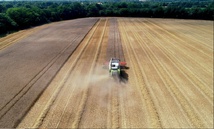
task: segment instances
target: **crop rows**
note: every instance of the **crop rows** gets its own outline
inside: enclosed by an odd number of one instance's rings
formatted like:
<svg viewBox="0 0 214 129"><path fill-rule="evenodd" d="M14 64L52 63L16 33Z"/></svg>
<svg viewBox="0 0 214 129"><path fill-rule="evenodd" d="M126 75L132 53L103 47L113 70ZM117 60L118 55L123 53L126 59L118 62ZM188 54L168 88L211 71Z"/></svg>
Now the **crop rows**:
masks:
<svg viewBox="0 0 214 129"><path fill-rule="evenodd" d="M42 69L33 76L30 81L17 90L7 102L0 109L0 125L7 121L4 127L12 123L12 127L27 128L213 128L213 122L213 40L212 21L206 21L183 20L163 19L139 18L109 18L95 18L77 19L72 22L68 21L54 25L49 25L34 32L29 31L30 35L23 39L13 45L9 44L0 50L0 57L8 54L3 52L17 47L21 44L27 43L38 37L42 37L37 42L33 42L31 47L36 47L30 51L45 47L39 51L60 49L60 51L56 51L52 57L46 58L47 62ZM103 67L111 58L118 58L122 61L126 61L127 65L126 69L122 70L120 79L109 76L108 66ZM12 113L20 110L15 110L20 104L27 105L22 101L27 99L24 97L34 93L38 96L35 100L31 102L25 110L25 114L21 114L18 121ZM45 85L39 95L35 91L35 86L42 84L42 81L37 81L45 77L51 77L47 85ZM52 44L46 48L44 40ZM68 40L71 41L62 47L60 46ZM6 44L11 39L2 39ZM18 34L11 38L12 41L18 37ZM51 33L51 27L58 30ZM83 35L83 28L89 31ZM48 72L54 70L55 74ZM65 62L57 65L60 61ZM2 63L7 59L2 59ZM63 56L65 60L60 59ZM60 34L60 38L56 36Z"/></svg>

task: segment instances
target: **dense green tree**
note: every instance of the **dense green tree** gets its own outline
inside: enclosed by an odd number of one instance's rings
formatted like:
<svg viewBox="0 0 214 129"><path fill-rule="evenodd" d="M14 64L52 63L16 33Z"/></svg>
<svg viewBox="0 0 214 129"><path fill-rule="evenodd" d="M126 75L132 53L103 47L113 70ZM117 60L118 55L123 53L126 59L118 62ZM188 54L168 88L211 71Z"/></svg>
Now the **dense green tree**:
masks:
<svg viewBox="0 0 214 129"><path fill-rule="evenodd" d="M6 8L5 6L0 4L0 13L1 13L5 12Z"/></svg>
<svg viewBox="0 0 214 129"><path fill-rule="evenodd" d="M71 5L73 10L72 15L73 13L73 17L71 18L76 18L85 17L87 14L86 10L83 5L82 5L78 2L76 2ZM98 9L100 8L98 7L97 7ZM98 6L97 4L96 6Z"/></svg>
<svg viewBox="0 0 214 129"><path fill-rule="evenodd" d="M6 14L0 13L0 33L5 33L9 30L15 30L17 26L16 22L15 22L8 16Z"/></svg>
<svg viewBox="0 0 214 129"><path fill-rule="evenodd" d="M88 11L87 16L92 17L92 16L96 17L99 16L99 10L97 6L95 5L97 4L89 4L89 6L87 8L87 13Z"/></svg>
<svg viewBox="0 0 214 129"><path fill-rule="evenodd" d="M10 1L0 2L0 33L5 33L9 31L17 29L21 29L46 23L63 20L66 20L83 17L111 16L136 17L147 17L170 18L195 19L199 19L214 20L214 2L210 0L196 0L198 1L190 0L187 1L183 0L174 0L176 1L168 0L157 0L142 2L120 2L116 0L116 2L68 2L70 1L53 2L47 1L49 2L35 2L27 1L23 2L17 1Z"/></svg>
<svg viewBox="0 0 214 129"><path fill-rule="evenodd" d="M117 6L119 8L127 8L129 6L127 5L131 3L121 2L123 3L118 3Z"/></svg>
<svg viewBox="0 0 214 129"><path fill-rule="evenodd" d="M43 12L38 8L35 7L30 9L25 7L19 7L15 8L9 8L6 13L6 14L18 24L19 28L24 28L36 25L38 25L45 22L44 16L43 18L42 16Z"/></svg>
<svg viewBox="0 0 214 129"><path fill-rule="evenodd" d="M120 8L119 11L119 15L122 16L130 16L129 10L126 8Z"/></svg>
<svg viewBox="0 0 214 129"><path fill-rule="evenodd" d="M164 11L163 7L159 6L158 7L153 9L153 17L157 17L160 18L164 17Z"/></svg>

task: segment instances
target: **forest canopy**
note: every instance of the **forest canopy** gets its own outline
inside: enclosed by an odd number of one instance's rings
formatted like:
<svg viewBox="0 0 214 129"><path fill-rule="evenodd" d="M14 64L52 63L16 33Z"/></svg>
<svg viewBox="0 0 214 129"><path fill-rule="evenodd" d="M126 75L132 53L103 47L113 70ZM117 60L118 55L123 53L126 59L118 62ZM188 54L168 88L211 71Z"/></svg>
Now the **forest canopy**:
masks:
<svg viewBox="0 0 214 129"><path fill-rule="evenodd" d="M32 2L28 1L4 1L0 2L0 34L5 34L10 32L35 26L56 21L66 20L78 18L89 17L109 16L122 17L138 17L161 18L172 18L189 19L193 19L214 20L214 2L208 1L190 1L186 2L184 1L164 2L164 0L162 2L154 0L153 1L131 2L70 2L66 1L62 2L63 1L57 2L58 1L53 2L47 1L48 2L36 1Z"/></svg>

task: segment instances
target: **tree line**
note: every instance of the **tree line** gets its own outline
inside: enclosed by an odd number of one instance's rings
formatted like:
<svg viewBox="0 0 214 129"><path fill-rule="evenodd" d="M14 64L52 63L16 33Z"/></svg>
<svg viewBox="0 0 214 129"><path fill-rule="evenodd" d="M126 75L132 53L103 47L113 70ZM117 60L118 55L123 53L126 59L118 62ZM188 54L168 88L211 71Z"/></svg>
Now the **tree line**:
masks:
<svg viewBox="0 0 214 129"><path fill-rule="evenodd" d="M5 2L0 2L0 34L5 34L10 32L35 26L56 21L66 20L78 18L89 17L109 16L124 17L137 17L170 18L195 19L214 20L214 2L207 1L185 2L153 2L149 1L143 2L86 2L41 2L30 2L24 1L26 2L14 1L9 2L3 1Z"/></svg>

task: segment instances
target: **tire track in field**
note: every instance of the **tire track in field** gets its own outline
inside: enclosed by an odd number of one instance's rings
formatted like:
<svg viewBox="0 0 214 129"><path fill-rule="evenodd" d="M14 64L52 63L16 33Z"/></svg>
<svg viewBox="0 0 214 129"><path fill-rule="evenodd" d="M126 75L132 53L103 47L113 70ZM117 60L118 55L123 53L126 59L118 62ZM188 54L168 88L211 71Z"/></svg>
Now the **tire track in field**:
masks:
<svg viewBox="0 0 214 129"><path fill-rule="evenodd" d="M112 88L108 87L108 99L107 97L108 101L108 103L107 110L108 108L107 119L107 128L111 128L112 123L111 116L111 103L110 105L111 101L111 95L112 97L111 89Z"/></svg>
<svg viewBox="0 0 214 129"><path fill-rule="evenodd" d="M185 53L188 53L186 52L182 49L179 49L179 51L180 51L183 56L184 54L184 57L187 57L193 61L194 61L194 64L196 64L204 68L202 69L204 70L208 73L212 72L212 68L203 65L201 61L201 63L197 62L199 61L197 60L191 56ZM169 42L171 45L172 46L175 48L177 48L176 45L171 42ZM162 37L160 34L154 31L154 32L157 36L161 36ZM171 36L171 34L169 31L166 35L168 38L167 34ZM170 36L168 39L172 39ZM147 26L149 25L145 24L143 24ZM151 28L148 29L153 30ZM165 31L167 30L162 30Z"/></svg>
<svg viewBox="0 0 214 129"><path fill-rule="evenodd" d="M91 89L90 84L90 77L88 77L85 83L86 84L90 85L88 86L87 87L83 92L83 93L80 104L78 107L77 115L75 117L73 125L72 123L72 128L79 128L81 123L80 123L84 113L84 109L85 110L87 106L88 94L89 94ZM92 60L92 62L89 72L89 74L87 75L91 76L95 69L96 64L96 60L97 61L99 57L99 53L101 48L102 43L105 32L106 27L107 23L107 20L101 19L101 21L105 21L105 23L104 28L105 28L102 32L100 37L101 37L98 42L97 44L98 46L96 52L95 50L95 55Z"/></svg>
<svg viewBox="0 0 214 129"><path fill-rule="evenodd" d="M124 97L123 93L123 89L120 89L124 86L123 83L125 83L120 81L122 80L117 80L117 79L113 81L116 81L115 85L110 89L110 96L112 97L109 97L111 103L111 107L109 107L110 112L111 112L108 117L108 120L111 121L109 125L110 128L115 128L126 127L126 120L124 112L126 112L123 110L125 110L123 106L124 106L124 100L123 102ZM112 18L110 21L110 30L108 44L108 49L107 47L109 53L107 53L108 55L108 60L112 57L114 57L120 59L121 61L125 61L122 45L120 37L120 33L118 27L118 22L116 18ZM111 81L112 78L110 77L109 81ZM120 116L122 115L123 117ZM123 79L122 77L121 79Z"/></svg>
<svg viewBox="0 0 214 129"><path fill-rule="evenodd" d="M119 95L119 100L120 98L119 102L120 102L119 106L120 110L120 119L121 119L120 123L121 127L119 128L127 128L128 127L127 124L127 115L125 113L125 103L124 99L126 95L125 94L123 90ZM126 110L128 110L127 108Z"/></svg>
<svg viewBox="0 0 214 129"><path fill-rule="evenodd" d="M157 25L146 19L147 22L152 24L158 28L162 30L162 32L166 33L175 39L177 39L176 43L177 42L179 42L177 41L184 43L182 44L184 48L185 47L187 49L191 48L195 50L197 53L198 55L198 51L199 52L205 56L204 58L208 58L206 57L211 58L212 58L211 53L208 54L204 52L207 52L205 50L203 51L190 44L186 43L187 42L182 39L184 37L179 37L172 33ZM187 39L188 41L188 38Z"/></svg>
<svg viewBox="0 0 214 129"><path fill-rule="evenodd" d="M126 128L130 127L128 126L128 122L127 117L128 119L126 112L126 110L130 110L127 108L125 108L126 104L126 102L125 102L128 95L127 94L127 90L128 88L126 84L125 85L121 85L124 83L122 82L121 81L118 89L118 86L116 86L117 90L119 90L118 95L118 99L117 101L119 102L118 106L119 111L118 112L120 116L118 116L120 120L119 121L119 128ZM125 49L122 44L122 40L121 39L122 35L119 29L119 20L117 19L113 19L114 21L113 20L114 27L114 31L113 31L116 36L115 35L114 39L115 37L118 44L118 51L119 59L122 61L126 61L125 58L124 49ZM126 82L128 79L128 74L125 82L126 83L128 82ZM122 79L124 78L119 78ZM122 87L124 86L125 88ZM114 127L116 127L115 125ZM125 71L126 73L126 70Z"/></svg>
<svg viewBox="0 0 214 129"><path fill-rule="evenodd" d="M198 91L202 91L205 95L204 97L209 98L209 102L210 101L214 98L213 97L211 90L212 91L208 86L207 88L207 84L196 75L183 63L179 60L174 55L171 51L172 50L166 50L164 46L160 43L157 41L157 43L162 47L156 47L160 50L161 49L163 50L161 50L164 55L175 65L173 66L176 66L183 75L187 77L190 82L196 86L196 88L197 88L201 89ZM151 36L153 35L146 35L149 36L148 40L152 39L156 40L156 39ZM162 37L162 35L160 35L160 34L154 31L154 34L155 32L157 37L158 36ZM147 25L143 24L146 26L151 30L151 28ZM170 58L169 55L173 57L174 58ZM157 46L157 44L153 44L156 46ZM166 52L168 53L170 54L166 54ZM205 70L203 69L202 69L203 71ZM163 38L165 39L164 36ZM204 71L207 72L209 71ZM167 42L169 42L168 40ZM174 60L176 61L173 61Z"/></svg>
<svg viewBox="0 0 214 129"><path fill-rule="evenodd" d="M114 86L110 88L111 97L109 98L110 100L110 104L111 106L109 112L111 113L110 116L111 124L110 128L119 128L120 126L120 121L119 104L120 106L119 97L119 90L118 86L120 85L114 85ZM114 17L114 19L111 19L110 24L111 24L110 29L110 34L114 35L109 37L109 44L108 42L109 47L107 48L111 51L107 54L109 54L109 58L108 60L113 57L121 59L120 58L119 48L120 40L118 38L118 30L117 21ZM111 42L111 39L113 39L113 42ZM109 81L112 81L110 77ZM112 47L112 43L113 45L115 47Z"/></svg>
<svg viewBox="0 0 214 129"><path fill-rule="evenodd" d="M138 57L133 47L133 45L128 37L127 31L131 30L128 25L122 24L122 21L121 23L121 31L126 35L122 37L125 40L124 45L127 51L128 55L129 58L131 63L130 65L132 66L133 72L135 76L136 77L135 82L129 82L133 85L138 84L137 88L141 91L141 100L144 100L146 103L146 107L148 112L151 119L151 125L149 125L153 128L162 128L161 122L158 114L155 107L154 103L147 87L147 80L144 71L140 66L139 62L138 61ZM126 29L125 27L126 25Z"/></svg>
<svg viewBox="0 0 214 129"><path fill-rule="evenodd" d="M118 46L118 54L119 58L121 61L125 61L124 53L123 50L120 36L120 33L118 29L118 24L116 20L116 29L115 27L116 31L115 35L116 33L116 37L117 41L116 39Z"/></svg>
<svg viewBox="0 0 214 129"><path fill-rule="evenodd" d="M118 107L119 103L117 97L118 92L118 88L113 86L113 87L109 85L107 87L108 93L107 91L108 96L107 98L108 102L107 111L108 109L107 118L107 124L105 128L119 128L119 115L118 111L119 109ZM116 23L116 19L114 18L112 18L108 21L109 25L109 32L105 34L108 35L109 35L107 41L107 46L103 48L101 54L105 55L103 59L105 59L106 62L110 60L110 58L114 57L118 57L117 50L116 42L117 44L117 38L115 34L116 32L115 33L117 26L115 25ZM112 81L111 78L109 78L106 80L110 82ZM97 61L101 63L102 63L101 58L97 59L101 61ZM107 51L104 51L104 48L107 48ZM106 68L106 71L108 71L108 68ZM107 72L106 72L107 74L109 73ZM109 82L104 82L107 83ZM107 65L106 67L108 67Z"/></svg>
<svg viewBox="0 0 214 129"><path fill-rule="evenodd" d="M111 21L110 31L111 30L109 34L108 46L107 51L107 60L108 60L113 57L120 59L122 61L124 61L125 60L122 47L121 42L119 29L118 31L118 26L117 19L115 18L113 18L109 21Z"/></svg>
<svg viewBox="0 0 214 129"><path fill-rule="evenodd" d="M117 21L115 19L114 23L115 21L114 26L114 31L115 29L114 33L114 37L115 41L114 43L115 47L114 48L115 56L114 57L121 59L119 60L124 60L124 57L122 53L123 52L121 48L122 47L119 34Z"/></svg>
<svg viewBox="0 0 214 129"><path fill-rule="evenodd" d="M118 82L111 77L110 76L108 80L109 82L114 81L116 81L113 87L111 86L110 85L109 95L110 93L109 101L111 106L109 108L108 120L109 122L109 128L120 128L121 126L121 122L124 121L126 120L124 119L122 120L120 116L120 112L124 113L123 112L125 111L120 111L124 108L121 109L121 104L120 100L122 99L120 94L121 92L120 88L118 87L121 87L120 83L118 83ZM124 57L122 49L122 44L121 44L119 32L118 27L117 19L115 18L111 18L110 23L110 27L108 43L107 54L107 60L110 60L110 58L117 58L121 60L122 61L124 61Z"/></svg>
<svg viewBox="0 0 214 129"><path fill-rule="evenodd" d="M204 124L203 123L200 119L200 118L192 106L185 97L180 91L177 87L176 85L177 85L175 81L173 79L170 73L168 72L160 61L158 61L158 59L154 53L145 42L145 46L144 47L140 44L139 44L141 47L145 52L149 58L159 75L162 79L163 81L166 85L169 90L170 91L172 92L178 101L179 101L183 108L185 112L189 118L192 123L194 127L200 128L204 128ZM140 36L134 33L133 34L136 39L140 39ZM144 48L145 47L147 48Z"/></svg>
<svg viewBox="0 0 214 129"><path fill-rule="evenodd" d="M111 128L119 128L120 126L120 122L119 118L120 120L119 109L119 98L118 93L119 93L118 89L119 90L118 86L114 86L116 87L113 87L111 93L112 91L111 104L111 116L112 114L111 119L112 117L111 121L112 120Z"/></svg>
<svg viewBox="0 0 214 129"><path fill-rule="evenodd" d="M119 81L121 80L116 80L120 82L116 82L117 84L111 89L112 95L112 108L111 106L112 114L112 124L111 128L122 128L120 127L124 125L121 123L126 123L126 121L124 113L124 108L121 108L121 105L125 104L123 102L124 97L122 95L122 91L121 86L122 88L122 82ZM117 19L113 19L112 21L113 27L114 39L115 43L114 41L115 48L114 46L113 50L115 54L114 57L115 57L121 60L121 61L125 61L124 53L123 52L122 45L120 37L120 31L119 33L118 23ZM124 117L120 117L122 116L120 115L124 116ZM109 32L112 33L112 32L113 31Z"/></svg>
<svg viewBox="0 0 214 129"><path fill-rule="evenodd" d="M116 33L115 35L116 31L116 24L115 26L116 22L116 19L114 18L115 19L111 19L110 22L110 28L109 28L110 30L108 42L107 53L106 61L109 61L111 57L112 58L115 57L115 58L119 58L116 53L116 39L117 41L116 37Z"/></svg>
<svg viewBox="0 0 214 129"><path fill-rule="evenodd" d="M29 115L29 117L26 117L24 121L17 127L23 127L21 126L27 127L25 126L24 126L28 121L29 118L34 118L30 116L31 115L33 114L34 117L35 110L37 110L37 108L41 108L42 106L41 112L37 117L32 126L33 128L37 128L41 126L43 121L45 118L50 109L58 96L61 90L64 86L64 85L68 79L70 74L72 73L73 69L76 69L74 68L78 66L76 65L79 59L82 55L85 50L89 44L89 42L94 34L95 30L96 30L99 23L96 24L91 30L92 33L88 33L91 35L88 38L86 43L84 44L80 44L80 46L75 49L73 54L72 53L72 57L75 57L71 59L73 60L71 61L66 61L70 63L69 64L68 66L66 62L67 67L64 68L60 71L65 71L63 72L57 76L55 77L61 79L55 79L57 80L61 80L56 82L53 79L53 85L49 84L51 85L48 87L52 87L54 88L50 90L52 91L46 91L52 93L46 101L45 105L42 105L41 107L40 103L45 103L42 101L37 102L35 108L34 106L32 110L32 114ZM44 99L43 96L40 98ZM76 55L77 56L73 56L74 55ZM63 76L61 75L62 73L63 75ZM45 94L45 93L46 92L42 93ZM76 52L77 51L79 52ZM44 96L45 98L45 95Z"/></svg>

